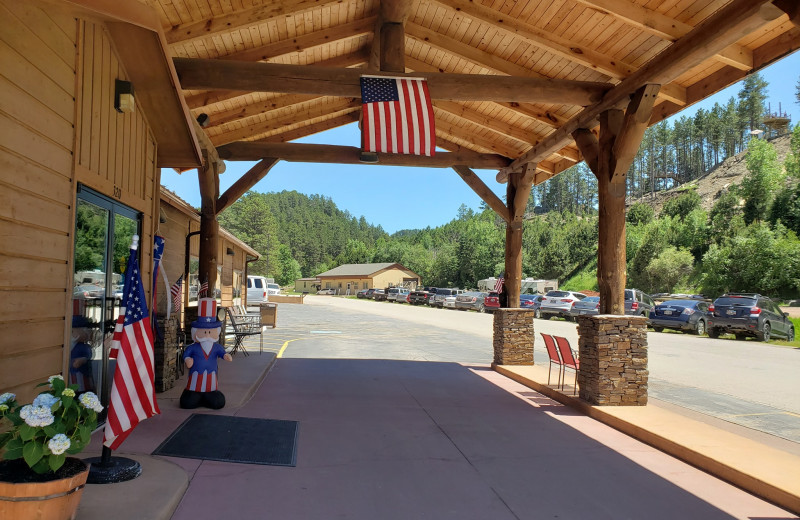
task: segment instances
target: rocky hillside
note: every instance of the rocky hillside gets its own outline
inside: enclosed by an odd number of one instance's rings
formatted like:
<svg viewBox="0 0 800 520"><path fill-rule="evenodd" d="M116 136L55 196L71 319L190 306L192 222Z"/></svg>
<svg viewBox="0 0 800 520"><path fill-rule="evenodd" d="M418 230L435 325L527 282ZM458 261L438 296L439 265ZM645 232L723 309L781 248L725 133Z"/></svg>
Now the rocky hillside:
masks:
<svg viewBox="0 0 800 520"><path fill-rule="evenodd" d="M639 198L629 199L628 205L638 202L643 202L652 206L658 216L665 202L679 195L692 186L696 186L697 193L702 197L702 206L706 211L710 210L717 198L732 184L738 184L747 173L745 157L746 151L731 157L703 176L691 182ZM776 147L779 161L783 161L790 150L790 135L785 135L769 141Z"/></svg>

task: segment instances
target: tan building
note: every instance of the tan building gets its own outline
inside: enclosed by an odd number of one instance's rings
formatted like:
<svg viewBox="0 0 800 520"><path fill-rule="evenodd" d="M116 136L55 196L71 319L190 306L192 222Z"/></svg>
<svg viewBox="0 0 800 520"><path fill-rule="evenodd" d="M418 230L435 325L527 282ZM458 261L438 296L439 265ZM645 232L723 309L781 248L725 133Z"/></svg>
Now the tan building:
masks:
<svg viewBox="0 0 800 520"><path fill-rule="evenodd" d="M402 286L413 290L422 283L420 276L398 263L373 263L369 264L344 264L316 276L320 281L322 290L331 289L337 294L353 294L362 289Z"/></svg>
<svg viewBox="0 0 800 520"><path fill-rule="evenodd" d="M295 281L295 292L315 294L321 285L321 280L316 277L312 277L308 278L300 278Z"/></svg>

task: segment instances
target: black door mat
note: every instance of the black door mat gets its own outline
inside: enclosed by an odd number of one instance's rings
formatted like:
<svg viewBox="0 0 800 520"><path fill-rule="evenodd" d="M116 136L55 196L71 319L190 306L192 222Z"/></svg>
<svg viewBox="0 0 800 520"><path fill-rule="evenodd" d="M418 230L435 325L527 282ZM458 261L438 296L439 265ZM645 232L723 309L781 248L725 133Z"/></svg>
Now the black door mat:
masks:
<svg viewBox="0 0 800 520"><path fill-rule="evenodd" d="M193 414L170 435L152 454L157 455L251 464L290 466L296 466L296 444L299 424L295 421L247 418L217 415Z"/></svg>

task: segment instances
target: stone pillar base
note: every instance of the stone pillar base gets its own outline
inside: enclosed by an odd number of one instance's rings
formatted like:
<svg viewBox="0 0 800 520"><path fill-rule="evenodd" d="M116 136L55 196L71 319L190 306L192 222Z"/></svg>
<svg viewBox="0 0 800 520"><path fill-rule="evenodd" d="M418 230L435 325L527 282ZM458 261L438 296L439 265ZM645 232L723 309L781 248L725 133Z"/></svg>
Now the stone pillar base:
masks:
<svg viewBox="0 0 800 520"><path fill-rule="evenodd" d="M494 313L493 335L494 363L500 365L533 365L534 327L533 323L534 311L527 309L496 309Z"/></svg>
<svg viewBox="0 0 800 520"><path fill-rule="evenodd" d="M581 399L596 405L629 406L642 406L647 404L648 371L647 358L647 341L646 318L638 316L599 315L597 316L579 316L578 321L580 366L578 381Z"/></svg>
<svg viewBox="0 0 800 520"><path fill-rule="evenodd" d="M176 366L177 360L177 343L178 317L174 315L168 320L158 317L158 326L164 338L159 338L158 334L154 334L154 383L156 392L163 392L173 387L177 378Z"/></svg>

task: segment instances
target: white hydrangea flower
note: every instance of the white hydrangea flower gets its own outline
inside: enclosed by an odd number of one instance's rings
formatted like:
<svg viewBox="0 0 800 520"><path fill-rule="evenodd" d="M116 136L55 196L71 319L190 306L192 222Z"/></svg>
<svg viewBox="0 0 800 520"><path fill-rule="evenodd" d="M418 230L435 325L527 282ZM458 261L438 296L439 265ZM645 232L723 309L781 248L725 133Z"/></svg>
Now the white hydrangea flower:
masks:
<svg viewBox="0 0 800 520"><path fill-rule="evenodd" d="M7 392L0 395L0 404L3 404L7 402L13 401L16 397L17 396L13 393Z"/></svg>
<svg viewBox="0 0 800 520"><path fill-rule="evenodd" d="M64 379L62 375L57 374L49 377L48 380L49 383L51 388L53 387L53 382L55 379L59 379L63 381Z"/></svg>
<svg viewBox="0 0 800 520"><path fill-rule="evenodd" d="M71 446L71 442L69 438L64 434L58 433L48 442L48 446L51 452L55 455L59 455L65 452Z"/></svg>
<svg viewBox="0 0 800 520"><path fill-rule="evenodd" d="M41 393L33 400L32 406L37 407L42 407L52 408L53 405L60 401L60 399L48 393Z"/></svg>
<svg viewBox="0 0 800 520"><path fill-rule="evenodd" d="M66 388L62 393L63 396L69 397L73 397L76 395L74 390L70 388Z"/></svg>
<svg viewBox="0 0 800 520"><path fill-rule="evenodd" d="M29 426L36 427L42 427L47 426L53 423L55 419L49 407L43 406L38 406L26 405L21 411L20 415Z"/></svg>
<svg viewBox="0 0 800 520"><path fill-rule="evenodd" d="M103 406L101 405L99 400L97 396L92 392L85 392L79 397L79 401L84 407L92 410L99 413L103 410Z"/></svg>

